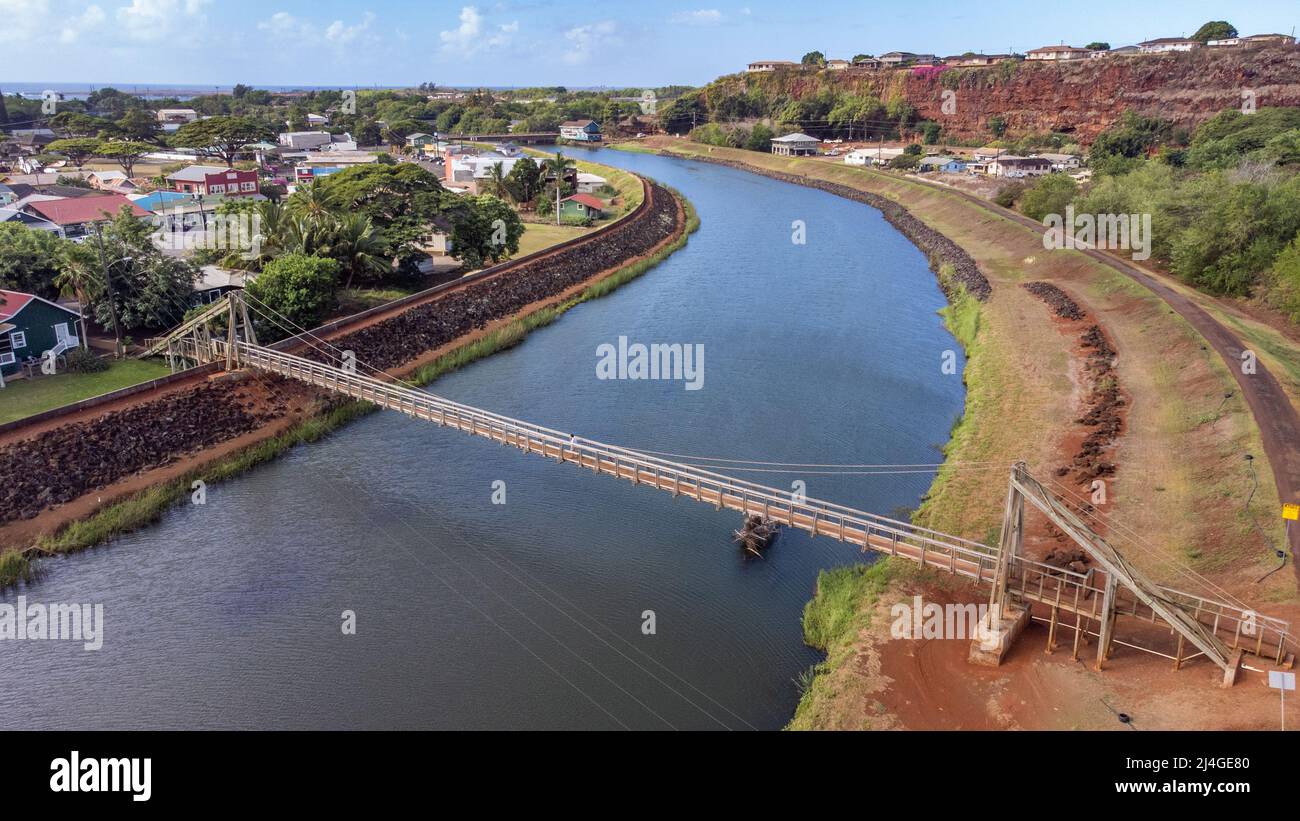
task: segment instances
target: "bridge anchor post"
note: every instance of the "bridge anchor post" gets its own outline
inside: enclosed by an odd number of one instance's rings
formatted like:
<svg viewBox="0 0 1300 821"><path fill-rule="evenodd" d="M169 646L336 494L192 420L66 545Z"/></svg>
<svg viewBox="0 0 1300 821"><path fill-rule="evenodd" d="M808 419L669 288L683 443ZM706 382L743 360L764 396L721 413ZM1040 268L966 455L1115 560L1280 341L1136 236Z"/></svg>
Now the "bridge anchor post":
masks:
<svg viewBox="0 0 1300 821"><path fill-rule="evenodd" d="M1024 496L1015 480L1017 471L1024 469L1024 463L1018 463L1012 467L992 590L987 611L979 622L977 635L972 641L968 657L969 662L985 666L999 666L1013 642L1029 621L1030 611L1028 605L1012 600L1010 581L1015 561L1022 554L1024 522Z"/></svg>

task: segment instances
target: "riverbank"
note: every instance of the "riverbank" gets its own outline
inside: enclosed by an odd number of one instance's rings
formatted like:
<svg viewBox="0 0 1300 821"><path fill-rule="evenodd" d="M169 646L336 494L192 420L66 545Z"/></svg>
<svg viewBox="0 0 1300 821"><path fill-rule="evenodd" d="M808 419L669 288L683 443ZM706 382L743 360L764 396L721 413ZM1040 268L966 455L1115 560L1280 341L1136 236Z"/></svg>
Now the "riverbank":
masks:
<svg viewBox="0 0 1300 821"><path fill-rule="evenodd" d="M214 459L193 453L182 471L173 466L165 481L148 482L148 477L136 477L130 492L94 505L93 512L47 522L48 529L17 550L8 550L0 560L0 587L33 578L33 557L62 554L96 545L157 520L168 509L189 496L193 482L222 482L273 458L296 445L315 440L375 408L369 404L321 398L316 407L291 424ZM557 291L546 292L544 282L532 277L524 290L532 300L506 316L477 315L469 330L428 350L401 349L401 363L383 362L393 375L418 384L426 384L451 371L522 341L532 330L550 323L574 306L605 295L647 271L684 245L700 223L692 206L679 193L652 184L657 197L669 199L647 207L645 219L658 220L666 203L673 216L669 225L654 223L667 234L647 249L619 259L616 249L586 250L580 254L597 273L555 280ZM562 269L563 249L547 255L547 266ZM365 327L374 328L403 315L399 312L391 316L381 315ZM610 226L645 234L624 218ZM410 308L415 312L430 303Z"/></svg>
<svg viewBox="0 0 1300 821"><path fill-rule="evenodd" d="M992 285L988 301L956 298L944 314L949 328L966 349L966 409L945 450L946 461L914 517L917 523L995 544L1005 495L1005 467L1020 459L1045 478L1076 457L1092 391L1078 331L1020 285L1037 280L1053 283L1095 318L1112 347L1115 376L1131 400L1122 434L1106 449L1119 470L1107 482L1101 522L1123 523L1110 538L1142 568L1164 582L1181 566L1194 576L1180 585L1211 596L1201 584L1219 586L1293 622L1297 613L1294 579L1282 572L1256 582L1277 564L1271 550L1282 541L1276 488L1263 481L1255 493L1245 454L1264 462L1259 428L1245 403L1232 397L1234 378L1203 338L1156 295L1113 269L1076 252L1044 252L1040 234L961 197L892 175L815 159L787 158L659 138L653 146L668 156L737 165L758 173L827 190L840 185L895 203L967 252ZM1040 630L1034 625L998 675L1008 683L981 703L934 682L983 677L964 663L964 648L924 648L899 640L879 651L859 620L838 619L839 632L829 638L823 628L808 634L809 643L828 648L828 658L808 687L791 727L882 726L1063 726L1109 726L1114 719L1098 700L1067 706L1068 699L1028 698L1037 686L1122 699L1146 706L1163 726L1189 726L1194 720L1173 714L1170 704L1198 704L1195 722L1248 727L1256 708L1245 686L1224 697L1207 695L1205 664L1170 677L1163 661L1132 652L1111 663L1127 674L1095 674L1065 657L1037 654ZM950 579L891 579L882 588L873 582L857 601L863 614L915 592L939 600L980 601L974 588L949 590ZM870 702L880 708L864 712L860 666L874 654L886 665ZM1026 552L1040 558L1060 543L1052 534L1041 530L1027 539ZM941 713L929 724L912 710L920 689ZM1019 699L1032 705L1012 714L996 706ZM1091 487L1069 483L1064 490L1087 496ZM820 586L813 610L827 606ZM829 652L843 642L853 651Z"/></svg>

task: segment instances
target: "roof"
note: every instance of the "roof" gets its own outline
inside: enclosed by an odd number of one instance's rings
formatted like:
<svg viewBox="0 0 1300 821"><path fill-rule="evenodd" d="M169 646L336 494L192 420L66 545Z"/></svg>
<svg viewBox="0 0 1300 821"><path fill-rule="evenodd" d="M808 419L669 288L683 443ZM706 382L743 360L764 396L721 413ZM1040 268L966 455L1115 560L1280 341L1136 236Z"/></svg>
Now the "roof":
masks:
<svg viewBox="0 0 1300 821"><path fill-rule="evenodd" d="M795 133L772 139L773 142L820 142L817 138L801 133Z"/></svg>
<svg viewBox="0 0 1300 821"><path fill-rule="evenodd" d="M1164 37L1142 42L1139 46L1171 44L1196 43L1199 45L1199 41L1183 37Z"/></svg>
<svg viewBox="0 0 1300 821"><path fill-rule="evenodd" d="M178 202L190 201L191 197L185 193L166 191L156 191L133 200L136 205L147 210L155 212L159 209Z"/></svg>
<svg viewBox="0 0 1300 821"><path fill-rule="evenodd" d="M562 202L574 201L588 207L599 211L603 211L605 207L604 203L598 199L588 194L576 194L562 200Z"/></svg>
<svg viewBox="0 0 1300 821"><path fill-rule="evenodd" d="M596 174L578 171L577 180L580 183L593 183L598 182L603 183L607 182L606 178Z"/></svg>
<svg viewBox="0 0 1300 821"><path fill-rule="evenodd" d="M1064 51L1077 52L1085 52L1089 51L1088 49L1061 44L1057 45L1046 46L1029 50L1027 53L1048 53Z"/></svg>
<svg viewBox="0 0 1300 821"><path fill-rule="evenodd" d="M223 173L236 170L231 168L202 165L193 165L179 170L165 177L170 180L201 182L209 175Z"/></svg>
<svg viewBox="0 0 1300 821"><path fill-rule="evenodd" d="M244 288L249 272L225 268L215 265L206 265L201 268L201 277L193 286L193 291L201 291L224 287L235 287Z"/></svg>
<svg viewBox="0 0 1300 821"><path fill-rule="evenodd" d="M562 128L566 127L583 128L589 125L596 125L595 121L590 119L586 119L584 120L579 120L567 121L560 124Z"/></svg>
<svg viewBox="0 0 1300 821"><path fill-rule="evenodd" d="M50 301L29 293L5 290L0 289L0 320L9 320L33 302L41 302L81 318L79 311Z"/></svg>
<svg viewBox="0 0 1300 821"><path fill-rule="evenodd" d="M118 213L123 206L128 206L134 216L147 216L151 213L133 203L124 196L115 194L31 202L27 206L58 225L71 225L105 219Z"/></svg>

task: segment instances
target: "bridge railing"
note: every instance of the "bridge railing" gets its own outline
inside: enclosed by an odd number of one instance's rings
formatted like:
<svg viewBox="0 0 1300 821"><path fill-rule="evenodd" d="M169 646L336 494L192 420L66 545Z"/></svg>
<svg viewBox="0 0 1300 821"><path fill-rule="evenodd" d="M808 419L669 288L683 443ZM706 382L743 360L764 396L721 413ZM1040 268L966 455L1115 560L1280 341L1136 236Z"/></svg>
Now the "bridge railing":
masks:
<svg viewBox="0 0 1300 821"><path fill-rule="evenodd" d="M625 448L575 436L565 432L458 403L423 390L358 374L330 365L243 342L236 342L235 359L240 363L302 381L413 416L536 453L725 508L762 516L817 535L828 536L983 582L994 580L999 550L983 544L823 500L803 496ZM1289 639L1287 622L1163 586L1162 595L1217 631L1235 636L1232 646L1246 645L1243 636L1257 642L1252 652L1281 659ZM1021 556L1012 560L1008 584L1023 598L1067 607L1081 613L1105 592L1094 571L1079 573ZM200 361L223 360L226 354L226 340L214 339L204 343L188 339L178 341L180 353ZM1145 618L1152 616L1135 597L1125 599L1121 588L1120 613Z"/></svg>
<svg viewBox="0 0 1300 821"><path fill-rule="evenodd" d="M823 500L810 498L624 448L574 436L558 430L454 402L428 392L346 371L340 368L242 342L235 343L237 361L415 416L550 456L690 496L725 507L767 517L820 535L841 536L871 549L911 556L931 564L947 563L954 571L980 579L991 579L997 551L983 544ZM201 354L216 359L225 358L225 340L213 339Z"/></svg>

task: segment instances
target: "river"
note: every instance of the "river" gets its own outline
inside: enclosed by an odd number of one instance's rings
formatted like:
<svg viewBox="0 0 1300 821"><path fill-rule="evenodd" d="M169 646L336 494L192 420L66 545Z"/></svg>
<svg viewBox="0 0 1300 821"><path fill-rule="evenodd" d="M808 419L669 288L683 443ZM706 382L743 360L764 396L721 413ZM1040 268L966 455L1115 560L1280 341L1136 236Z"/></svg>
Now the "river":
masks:
<svg viewBox="0 0 1300 821"><path fill-rule="evenodd" d="M739 515L579 470L383 411L230 482L209 488L206 504L177 507L156 524L104 547L45 562L42 580L0 601L103 603L105 642L97 652L71 642L0 642L0 728L781 728L799 700L795 677L821 657L801 642L800 615L819 570L862 560L846 545L787 530L761 559L748 558L729 541ZM961 350L936 313L945 303L922 254L868 206L724 167L605 149L580 156L649 175L680 190L696 206L703 225L682 251L606 298L581 305L516 347L437 381L430 389L447 397L611 443L664 452L790 463L934 464L963 403ZM809 494L889 516L916 504L931 480L927 474L824 475L746 472L743 477L784 488L801 479ZM703 345L703 383L597 379L597 348L625 336L630 342ZM957 353L956 375L940 369L946 351ZM355 635L342 631L343 611L355 613ZM806 243L793 242L796 220L805 228Z"/></svg>

